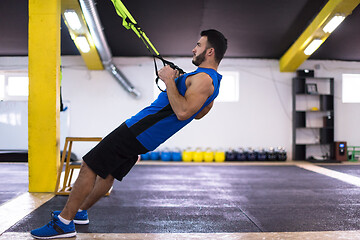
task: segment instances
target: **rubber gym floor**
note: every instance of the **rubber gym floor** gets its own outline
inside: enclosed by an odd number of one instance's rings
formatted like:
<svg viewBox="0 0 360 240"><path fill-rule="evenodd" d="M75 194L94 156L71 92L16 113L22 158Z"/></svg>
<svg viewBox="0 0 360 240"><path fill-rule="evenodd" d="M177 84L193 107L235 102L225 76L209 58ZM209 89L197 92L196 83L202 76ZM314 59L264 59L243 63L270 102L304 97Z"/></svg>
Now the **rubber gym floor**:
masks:
<svg viewBox="0 0 360 240"><path fill-rule="evenodd" d="M326 164L318 165L305 162L289 162L276 163L215 163L207 164L187 163L139 162L125 178L122 182L115 182L110 196L102 198L89 212L90 225L76 226L77 234L76 239L131 239L148 240L159 239L163 240L174 239L180 240L205 239L217 240L254 239L360 239L360 165L356 163ZM51 210L61 210L67 199L67 196L55 196L51 193L28 193L28 176L26 163L0 163L0 239L33 239L28 232L49 222Z"/></svg>

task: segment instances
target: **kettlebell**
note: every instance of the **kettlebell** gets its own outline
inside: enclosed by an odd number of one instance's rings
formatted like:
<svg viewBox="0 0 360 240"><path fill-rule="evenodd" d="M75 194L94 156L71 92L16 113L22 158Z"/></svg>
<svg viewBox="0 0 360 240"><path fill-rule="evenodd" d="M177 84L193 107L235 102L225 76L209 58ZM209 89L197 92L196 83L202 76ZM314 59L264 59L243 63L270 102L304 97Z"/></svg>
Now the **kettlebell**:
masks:
<svg viewBox="0 0 360 240"><path fill-rule="evenodd" d="M160 156L162 161L169 161L173 160L171 158L171 151L170 153L169 149L165 148L162 152L161 150Z"/></svg>
<svg viewBox="0 0 360 240"><path fill-rule="evenodd" d="M193 150L192 152L191 148L189 148L185 149L182 153L182 160L185 162L191 162L193 158Z"/></svg>
<svg viewBox="0 0 360 240"><path fill-rule="evenodd" d="M242 148L238 148L236 152L236 160L239 161L246 161L247 159L247 152Z"/></svg>
<svg viewBox="0 0 360 240"><path fill-rule="evenodd" d="M201 149L202 148L197 148L193 155L193 161L196 162L202 162L203 160L203 153Z"/></svg>
<svg viewBox="0 0 360 240"><path fill-rule="evenodd" d="M233 149L229 149L229 150L225 152L226 159L224 160L229 161L235 161L236 159L236 155Z"/></svg>
<svg viewBox="0 0 360 240"><path fill-rule="evenodd" d="M207 148L204 153L204 161L207 162L213 162L214 160L214 152L209 148Z"/></svg>
<svg viewBox="0 0 360 240"><path fill-rule="evenodd" d="M284 147L278 147L278 161L286 161L287 159L287 155L286 151Z"/></svg>
<svg viewBox="0 0 360 240"><path fill-rule="evenodd" d="M172 160L175 161L182 161L182 157L181 150L178 148L176 148L172 153Z"/></svg>
<svg viewBox="0 0 360 240"><path fill-rule="evenodd" d="M267 159L267 155L266 151L262 148L258 151L258 160L261 161L266 161Z"/></svg>
<svg viewBox="0 0 360 240"><path fill-rule="evenodd" d="M154 152L150 152L150 160L160 160L160 153L157 151L152 151Z"/></svg>
<svg viewBox="0 0 360 240"><path fill-rule="evenodd" d="M145 161L150 159L150 153L148 152L144 154L141 154L141 160L144 160Z"/></svg>
<svg viewBox="0 0 360 240"><path fill-rule="evenodd" d="M224 162L225 160L225 152L221 150L217 150L215 153L214 160L215 158L215 162Z"/></svg>

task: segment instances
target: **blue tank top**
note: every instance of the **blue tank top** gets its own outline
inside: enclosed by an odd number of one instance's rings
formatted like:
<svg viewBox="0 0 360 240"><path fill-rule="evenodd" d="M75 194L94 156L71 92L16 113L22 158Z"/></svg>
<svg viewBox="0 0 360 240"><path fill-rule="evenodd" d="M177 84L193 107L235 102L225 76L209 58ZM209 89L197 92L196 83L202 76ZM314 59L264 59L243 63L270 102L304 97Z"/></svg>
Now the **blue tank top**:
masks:
<svg viewBox="0 0 360 240"><path fill-rule="evenodd" d="M150 151L154 150L161 144L186 125L194 119L197 115L201 111L216 98L219 92L220 82L222 77L218 72L213 69L203 68L198 68L196 71L185 74L174 80L180 94L184 96L187 89L185 82L187 77L202 72L206 73L213 79L214 92L206 101L199 111L188 119L183 121L178 120L172 109L168 99L167 92L160 93L157 99L149 106L145 108L127 120L125 122L131 132L135 135L137 139L144 147Z"/></svg>

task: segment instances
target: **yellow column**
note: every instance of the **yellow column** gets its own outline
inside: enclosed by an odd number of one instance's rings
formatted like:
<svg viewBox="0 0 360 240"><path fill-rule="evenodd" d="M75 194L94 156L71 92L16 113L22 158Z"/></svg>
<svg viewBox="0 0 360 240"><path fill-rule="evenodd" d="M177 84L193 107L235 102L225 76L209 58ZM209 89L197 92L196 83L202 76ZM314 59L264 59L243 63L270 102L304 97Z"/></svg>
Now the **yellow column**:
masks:
<svg viewBox="0 0 360 240"><path fill-rule="evenodd" d="M61 0L52 0L48 1L38 0L29 0L29 55L29 88L28 111L28 149L29 153L28 157L29 167L29 192L53 192L55 188L58 167L60 162L59 139L60 132L59 128L60 112L59 91L60 69L60 30Z"/></svg>

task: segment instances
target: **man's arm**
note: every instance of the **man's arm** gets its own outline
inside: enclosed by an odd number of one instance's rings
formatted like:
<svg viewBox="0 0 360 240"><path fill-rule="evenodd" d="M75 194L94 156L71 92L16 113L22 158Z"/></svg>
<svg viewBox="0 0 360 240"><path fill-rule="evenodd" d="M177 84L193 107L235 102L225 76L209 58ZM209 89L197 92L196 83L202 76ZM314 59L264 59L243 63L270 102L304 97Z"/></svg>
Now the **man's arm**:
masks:
<svg viewBox="0 0 360 240"><path fill-rule="evenodd" d="M191 82L186 91L185 96L183 96L179 93L174 80L178 72L174 70L168 66L166 66L159 71L159 76L164 82L166 84L168 97L170 104L174 112L179 120L186 120L196 113L203 105L207 99L212 94L214 90L211 77L205 73L201 73L188 77L191 78Z"/></svg>
<svg viewBox="0 0 360 240"><path fill-rule="evenodd" d="M214 101L212 102L208 105L200 112L199 112L195 118L197 120L201 119L202 118L209 112L213 105Z"/></svg>

